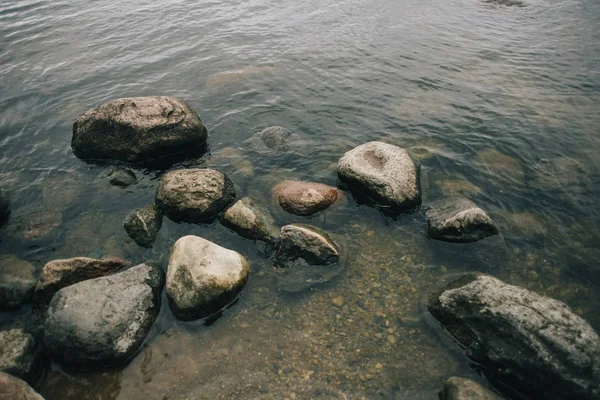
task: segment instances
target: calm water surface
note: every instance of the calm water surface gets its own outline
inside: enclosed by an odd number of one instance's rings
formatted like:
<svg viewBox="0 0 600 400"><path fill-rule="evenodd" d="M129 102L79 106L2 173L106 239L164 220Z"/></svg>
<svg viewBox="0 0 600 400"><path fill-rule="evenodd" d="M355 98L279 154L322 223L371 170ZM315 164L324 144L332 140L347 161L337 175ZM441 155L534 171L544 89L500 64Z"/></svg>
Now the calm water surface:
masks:
<svg viewBox="0 0 600 400"><path fill-rule="evenodd" d="M77 256L119 256L135 262L156 261L165 266L172 243L184 234L196 234L243 253L252 263L252 276L238 303L212 325L175 321L166 304L142 351L128 365L101 371L70 370L54 365L37 388L48 399L97 399L332 398L433 399L447 377L458 374L483 381L453 343L426 321L422 300L431 285L447 274L476 269L562 300L600 331L600 204L600 3L595 0L523 0L523 7L509 7L478 0L175 1L3 0L0 6L0 185L10 192L14 209L10 224L0 231L0 254L14 254L33 263L39 270L48 260ZM278 292L270 261L261 246L239 237L218 224L176 224L166 219L153 250L139 249L124 233L122 220L131 209L151 203L161 171L136 170L139 182L126 190L111 186L103 175L107 167L87 164L73 157L70 145L72 122L80 113L115 97L168 94L188 100L210 130L208 155L174 167L210 166L228 173L237 186L238 196L254 195L270 206L278 223L308 222L333 233L349 255L344 274L328 285L295 297ZM504 234L488 243L449 246L427 240L422 211L391 218L348 197L344 203L310 219L290 216L271 204L270 187L284 179L307 179L336 185L335 163L344 152L371 139L403 146L421 161L424 204L443 197L469 196L490 213ZM244 141L269 125L282 125L297 132L302 140L286 154L265 154ZM28 309L0 316L0 325L28 324Z"/></svg>

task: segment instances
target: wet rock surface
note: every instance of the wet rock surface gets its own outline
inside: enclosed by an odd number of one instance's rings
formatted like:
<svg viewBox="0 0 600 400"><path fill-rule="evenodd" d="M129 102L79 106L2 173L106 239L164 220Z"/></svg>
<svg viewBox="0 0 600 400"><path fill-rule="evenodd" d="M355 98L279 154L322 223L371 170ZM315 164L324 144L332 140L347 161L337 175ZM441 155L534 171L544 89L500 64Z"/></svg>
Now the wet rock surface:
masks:
<svg viewBox="0 0 600 400"><path fill-rule="evenodd" d="M76 258L66 259L54 260L44 265L42 269L36 285L33 300L36 305L46 305L51 302L53 295L61 289L83 281L109 275L125 269L131 266L131 264L121 259L115 257L111 257L102 259L96 259L85 257L74 257Z"/></svg>
<svg viewBox="0 0 600 400"><path fill-rule="evenodd" d="M475 242L500 232L489 216L471 200L464 198L447 200L441 200L430 205L426 213L426 217L428 226L428 233L431 238L448 242L467 243Z"/></svg>
<svg viewBox="0 0 600 400"><path fill-rule="evenodd" d="M290 143L295 136L292 131L280 126L270 126L255 134L247 141L254 150L261 151L267 151L284 152L290 150Z"/></svg>
<svg viewBox="0 0 600 400"><path fill-rule="evenodd" d="M20 308L23 304L31 299L35 285L35 269L34 265L13 255L0 255L0 310L11 310Z"/></svg>
<svg viewBox="0 0 600 400"><path fill-rule="evenodd" d="M139 245L143 247L151 247L155 241L162 225L162 212L155 204L136 209L127 215L124 222L124 228L129 236Z"/></svg>
<svg viewBox="0 0 600 400"><path fill-rule="evenodd" d="M207 140L207 131L197 114L188 104L181 100L170 96L154 96L116 99L89 110L78 117L73 126L73 134L71 145L76 156L82 159L99 159L118 160L132 163L151 164L170 158L181 158L200 149Z"/></svg>
<svg viewBox="0 0 600 400"><path fill-rule="evenodd" d="M439 396L440 400L502 400L502 398L473 380L460 377L451 377L445 382L443 390L440 392Z"/></svg>
<svg viewBox="0 0 600 400"><path fill-rule="evenodd" d="M36 343L32 335L29 334L18 328L0 332L0 371L28 381L32 381L38 376L42 357L39 346Z"/></svg>
<svg viewBox="0 0 600 400"><path fill-rule="evenodd" d="M281 227L280 240L280 246L275 257L275 265L278 269L277 273L278 285L281 290L288 292L299 292L309 288L314 285L326 282L332 279L342 271L342 266L340 262L340 251L338 245L333 242L326 233L313 226L298 224L294 224Z"/></svg>
<svg viewBox="0 0 600 400"><path fill-rule="evenodd" d="M156 192L156 204L169 218L175 221L198 222L211 220L224 210L234 199L236 194L233 182L224 174L218 171L210 169L188 169L172 171L164 175L161 179Z"/></svg>
<svg viewBox="0 0 600 400"><path fill-rule="evenodd" d="M123 187L127 187L136 183L137 182L137 178L134 172L130 170L124 169L110 169L107 174L110 184L114 186Z"/></svg>
<svg viewBox="0 0 600 400"><path fill-rule="evenodd" d="M44 400L42 396L40 395L24 381L8 374L0 372L0 398L4 399L25 400Z"/></svg>
<svg viewBox="0 0 600 400"><path fill-rule="evenodd" d="M286 211L290 213L302 216L309 216L314 214L327 208L337 200L338 196L338 189L324 184L313 182L291 181L288 180L280 183L273 188L272 192L273 196L281 207Z"/></svg>
<svg viewBox="0 0 600 400"><path fill-rule="evenodd" d="M52 357L67 364L95 367L118 364L127 360L138 351L153 324L160 309L160 297L165 278L161 267L142 264L119 273L78 283L60 290L53 298L50 304L44 326L44 344L47 351Z"/></svg>
<svg viewBox="0 0 600 400"><path fill-rule="evenodd" d="M380 142L370 142L359 146L345 153L338 163L337 171L339 178L352 189L369 198L376 203L394 210L401 210L408 209L418 206L421 202L421 195L419 177L419 166L415 164L406 150L392 145Z"/></svg>
<svg viewBox="0 0 600 400"><path fill-rule="evenodd" d="M200 237L190 235L181 238L175 243L169 260L166 283L166 289L172 311L177 318L184 320L192 320L212 315L234 300L247 282L249 273L249 266L247 260L237 252L227 249Z"/></svg>
<svg viewBox="0 0 600 400"><path fill-rule="evenodd" d="M522 394L535 398L555 399L574 398L589 400L598 398L600 394L600 338L589 324L570 310L564 303L547 297L543 297L523 288L506 284L500 280L485 274L466 274L450 280L444 287L433 292L428 301L428 310L465 349L469 356L488 371L493 384L501 390L510 392L511 388Z"/></svg>
<svg viewBox="0 0 600 400"><path fill-rule="evenodd" d="M10 208L10 203L8 195L4 190L0 189L0 227L6 223L9 217L11 211Z"/></svg>
<svg viewBox="0 0 600 400"><path fill-rule="evenodd" d="M258 240L266 242L271 242L279 236L279 230L274 226L274 221L270 214L250 198L246 197L238 201L227 210L223 215L220 222L225 226L233 230L243 237L253 240Z"/></svg>

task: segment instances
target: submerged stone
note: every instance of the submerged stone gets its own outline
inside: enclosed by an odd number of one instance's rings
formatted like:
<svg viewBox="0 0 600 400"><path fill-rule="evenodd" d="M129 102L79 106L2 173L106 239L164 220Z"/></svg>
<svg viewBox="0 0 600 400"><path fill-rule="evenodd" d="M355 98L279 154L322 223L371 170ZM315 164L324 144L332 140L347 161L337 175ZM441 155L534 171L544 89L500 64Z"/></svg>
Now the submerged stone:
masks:
<svg viewBox="0 0 600 400"><path fill-rule="evenodd" d="M134 172L130 170L126 169L111 169L107 174L111 185L116 186L123 187L127 187L136 183L137 182L137 178Z"/></svg>
<svg viewBox="0 0 600 400"><path fill-rule="evenodd" d="M164 283L164 273L160 267L141 264L125 271L108 276L84 281L59 290L51 300L44 326L44 343L46 351L54 358L63 363L91 367L114 365L126 361L138 351L155 320L160 310L161 294Z"/></svg>
<svg viewBox="0 0 600 400"><path fill-rule="evenodd" d="M293 214L304 216L309 216L314 214L327 208L337 200L338 196L338 189L324 184L313 182L291 181L284 181L275 186L272 190L273 196L282 208L286 211Z"/></svg>
<svg viewBox="0 0 600 400"><path fill-rule="evenodd" d="M488 215L472 201L465 198L460 198L449 200L442 200L432 204L426 212L429 236L434 239L450 242L465 243L474 242L499 233L498 229Z"/></svg>
<svg viewBox="0 0 600 400"><path fill-rule="evenodd" d="M131 163L150 164L173 157L181 158L189 154L199 151L207 140L207 130L195 111L185 101L169 96L154 96L117 99L87 111L78 117L73 126L73 135L71 145L76 157L87 160L118 160Z"/></svg>
<svg viewBox="0 0 600 400"><path fill-rule="evenodd" d="M3 399L26 400L44 400L44 398L40 395L24 381L6 373L0 372L0 398Z"/></svg>
<svg viewBox="0 0 600 400"><path fill-rule="evenodd" d="M209 316L217 312L234 300L247 282L249 273L249 265L246 259L237 252L227 249L200 237L190 235L181 238L175 243L169 260L166 283L166 289L172 311L177 318L184 320L191 320Z"/></svg>
<svg viewBox="0 0 600 400"><path fill-rule="evenodd" d="M128 235L139 245L143 247L151 247L155 240L162 225L162 212L155 204L133 210L130 214L127 215L124 223L124 227Z"/></svg>
<svg viewBox="0 0 600 400"><path fill-rule="evenodd" d="M507 178L516 183L521 184L524 180L525 174L521 164L518 160L495 149L491 148L485 148L477 153L473 161L475 166L486 169L491 173L498 176Z"/></svg>
<svg viewBox="0 0 600 400"><path fill-rule="evenodd" d="M0 371L14 376L27 381L33 381L40 374L42 356L41 352L32 335L25 332L21 329L12 329L5 331L0 331L0 367Z"/></svg>
<svg viewBox="0 0 600 400"><path fill-rule="evenodd" d="M277 227L275 227L273 218L267 212L257 205L254 201L247 197L238 201L225 212L221 219L221 223L225 226L233 230L240 235L248 239L270 242L279 236Z"/></svg>
<svg viewBox="0 0 600 400"><path fill-rule="evenodd" d="M520 287L509 285L491 276L482 274L466 274L453 279L430 295L427 306L431 313L465 350L469 357L485 368L498 389L509 392L513 390L527 397L554 400L569 398L592 400L600 397L600 337L589 324L570 310L566 305L556 300L536 294Z"/></svg>
<svg viewBox="0 0 600 400"><path fill-rule="evenodd" d="M34 290L35 284L35 269L34 265L13 255L0 255L0 310L11 310L20 308L25 303L30 300Z"/></svg>
<svg viewBox="0 0 600 400"><path fill-rule="evenodd" d="M339 178L351 188L368 197L376 203L394 210L404 210L418 206L421 202L421 196L419 178L419 166L415 164L406 150L392 145L380 142L370 142L359 146L349 151L339 160L337 170Z"/></svg>
<svg viewBox="0 0 600 400"><path fill-rule="evenodd" d="M171 171L163 176L156 191L156 204L169 218L175 221L200 222L211 220L224 210L234 199L236 194L233 183L224 173L211 169L187 169Z"/></svg>
<svg viewBox="0 0 600 400"><path fill-rule="evenodd" d="M440 400L502 400L502 398L473 380L460 377L452 377L445 381L443 390L439 394Z"/></svg>

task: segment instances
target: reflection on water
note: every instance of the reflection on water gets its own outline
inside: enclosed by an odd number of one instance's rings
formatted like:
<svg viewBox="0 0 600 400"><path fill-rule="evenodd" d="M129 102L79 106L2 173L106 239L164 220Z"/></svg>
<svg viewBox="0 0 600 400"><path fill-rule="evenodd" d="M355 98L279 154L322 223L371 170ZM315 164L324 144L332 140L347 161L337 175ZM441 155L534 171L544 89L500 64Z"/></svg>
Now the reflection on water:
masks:
<svg viewBox="0 0 600 400"><path fill-rule="evenodd" d="M4 0L0 6L0 184L11 195L13 211L10 224L0 230L0 255L13 254L40 268L49 260L77 256L118 256L134 262L153 261L165 266L173 243L185 234L196 234L244 254L251 262L251 277L238 302L213 324L176 322L166 304L141 353L125 366L103 371L75 371L54 365L38 388L47 399L380 398L432 399L451 374L480 379L457 348L423 320L422 300L430 286L447 273L478 270L565 302L599 331L600 241L600 135L600 59L600 5L594 0L541 1L523 0L524 7L505 6L505 2L412 0L371 2L360 0L305 2L246 1L193 3L178 0L115 2ZM137 247L121 226L130 210L151 204L161 171L135 170L139 182L127 188L113 187L105 177L106 166L86 164L75 158L70 148L72 124L78 114L111 98L169 93L186 99L198 112L210 131L208 154L173 167L215 167L231 176L239 196L254 196L268 207L279 225L304 221L339 236L349 256L345 271L332 282L301 295L289 296L278 291L267 249L242 238L218 224L178 224L165 220L153 249ZM278 208L269 198L272 187L283 180L311 180L337 186L336 162L346 150L373 139L405 147L420 161L424 204L443 198L467 196L484 208L501 228L502 235L479 243L455 246L428 240L422 210L393 218L358 203L348 193L344 201L311 218L295 217ZM295 141L286 151L271 151L255 146L253 135L274 124L294 131ZM17 313L0 313L0 326L29 323L28 309Z"/></svg>

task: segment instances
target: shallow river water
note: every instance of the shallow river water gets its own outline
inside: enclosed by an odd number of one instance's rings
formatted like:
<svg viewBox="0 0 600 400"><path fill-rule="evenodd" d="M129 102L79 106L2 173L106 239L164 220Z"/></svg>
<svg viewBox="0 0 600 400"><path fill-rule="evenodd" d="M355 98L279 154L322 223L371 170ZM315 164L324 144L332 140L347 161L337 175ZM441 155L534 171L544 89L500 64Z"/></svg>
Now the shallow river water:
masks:
<svg viewBox="0 0 600 400"><path fill-rule="evenodd" d="M0 5L0 185L10 193L13 211L9 225L0 230L0 254L13 254L41 268L49 260L79 256L119 256L136 263L151 260L165 265L174 241L186 234L198 235L244 254L251 263L251 277L238 302L214 323L176 321L164 300L160 316L141 352L127 366L86 372L53 365L37 388L46 399L172 399L261 398L434 399L445 379L456 374L485 382L454 343L429 322L422 301L430 287L446 274L478 270L561 300L600 331L600 26L600 3L596 0L525 0L513 6L481 0L325 0L315 1L265 0L227 1L3 0ZM331 283L294 297L278 291L270 259L261 245L243 239L219 224L177 224L166 219L153 249L143 249L130 240L121 225L129 210L151 203L161 171L135 169L139 183L124 189L110 185L104 175L106 168L76 159L70 147L72 123L79 114L112 98L170 93L194 106L209 130L209 153L173 167L209 166L227 173L235 181L238 197L253 195L268 204L279 225L295 222L311 223L336 235L348 256L344 272ZM447 245L428 239L422 210L392 218L357 202L347 192L345 201L314 217L304 218L285 213L272 204L270 188L283 179L311 180L336 185L335 163L344 152L369 140L382 140L408 149L421 163L423 202L462 195L472 198L490 214L503 233L492 241L468 245ZM298 133L302 141L282 155L256 151L245 139L269 125L281 125ZM0 327L27 323L28 307L17 313L0 313Z"/></svg>

